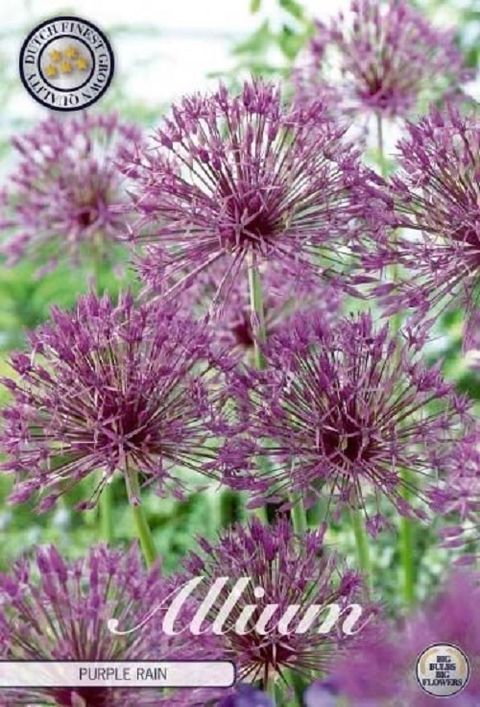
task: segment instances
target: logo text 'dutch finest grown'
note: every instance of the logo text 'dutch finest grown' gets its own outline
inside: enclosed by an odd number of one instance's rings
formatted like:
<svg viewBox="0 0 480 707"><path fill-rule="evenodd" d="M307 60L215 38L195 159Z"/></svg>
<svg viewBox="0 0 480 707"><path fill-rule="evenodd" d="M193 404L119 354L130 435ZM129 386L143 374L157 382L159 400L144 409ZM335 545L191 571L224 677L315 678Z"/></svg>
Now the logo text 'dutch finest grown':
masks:
<svg viewBox="0 0 480 707"><path fill-rule="evenodd" d="M106 91L111 81L114 70L114 58L110 44L106 36L92 23L83 19L71 16L63 17L53 18L35 27L25 40L20 53L20 75L27 90L34 99L48 108L64 111L80 110L97 101Z"/></svg>

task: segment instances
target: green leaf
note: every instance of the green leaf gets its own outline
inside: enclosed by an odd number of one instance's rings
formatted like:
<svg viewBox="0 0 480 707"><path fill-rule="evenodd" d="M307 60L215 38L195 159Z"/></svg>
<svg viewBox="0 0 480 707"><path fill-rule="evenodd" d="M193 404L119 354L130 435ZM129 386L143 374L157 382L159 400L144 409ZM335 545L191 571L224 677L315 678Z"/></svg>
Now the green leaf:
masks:
<svg viewBox="0 0 480 707"><path fill-rule="evenodd" d="M233 49L233 53L237 55L248 54L257 56L265 51L274 41L275 37L270 28L268 20L265 20L253 34L244 41L236 45Z"/></svg>
<svg viewBox="0 0 480 707"><path fill-rule="evenodd" d="M295 58L302 47L304 43L304 37L300 34L296 33L292 28L285 24L278 36L278 43L282 52L287 58L291 60Z"/></svg>
<svg viewBox="0 0 480 707"><path fill-rule="evenodd" d="M259 11L259 10L261 6L261 0L250 0L250 11L253 15L254 14Z"/></svg>
<svg viewBox="0 0 480 707"><path fill-rule="evenodd" d="M279 0L280 7L298 20L303 20L305 16L305 12L303 6L296 0Z"/></svg>

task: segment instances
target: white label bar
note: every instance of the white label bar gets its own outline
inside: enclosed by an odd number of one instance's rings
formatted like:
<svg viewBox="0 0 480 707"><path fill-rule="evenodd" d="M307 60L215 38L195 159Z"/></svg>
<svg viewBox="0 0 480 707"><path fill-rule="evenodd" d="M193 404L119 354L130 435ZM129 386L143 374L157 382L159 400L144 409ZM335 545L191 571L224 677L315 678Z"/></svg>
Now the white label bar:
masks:
<svg viewBox="0 0 480 707"><path fill-rule="evenodd" d="M144 661L134 662L126 661L104 662L46 662L0 661L0 688L21 687L49 688L62 687L137 687L231 687L235 681L235 669L233 663L226 661Z"/></svg>

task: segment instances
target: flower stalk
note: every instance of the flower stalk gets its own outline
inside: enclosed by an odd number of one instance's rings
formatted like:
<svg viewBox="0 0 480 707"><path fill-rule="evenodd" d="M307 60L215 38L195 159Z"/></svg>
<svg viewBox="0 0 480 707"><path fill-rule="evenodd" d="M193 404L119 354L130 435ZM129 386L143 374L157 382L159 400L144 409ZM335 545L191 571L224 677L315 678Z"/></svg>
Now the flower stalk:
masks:
<svg viewBox="0 0 480 707"><path fill-rule="evenodd" d="M131 504L134 522L137 534L147 566L151 566L156 560L157 554L152 534L144 512L144 508L140 501L140 493L138 477L138 472L130 470L128 474L129 489L131 497Z"/></svg>
<svg viewBox="0 0 480 707"><path fill-rule="evenodd" d="M403 577L403 595L406 605L410 606L414 603L415 597L415 577L414 554L413 543L414 545L414 530L411 519L404 516L400 517L399 542L399 549L401 560L401 569ZM377 114L377 143L380 167L382 177L387 178L387 168L384 148L383 131L383 120L381 114ZM404 499L408 502L409 498L409 492L408 490L411 480L408 473L405 469L401 469L400 474L404 483L402 491ZM402 316L400 312L392 318L393 330L395 334L400 330L402 323ZM392 265L392 279L394 283L398 283L398 264Z"/></svg>
<svg viewBox="0 0 480 707"><path fill-rule="evenodd" d="M262 347L266 340L265 317L261 279L254 252L252 253L249 263L248 274L249 282L250 304L254 334L255 347L254 352L254 359L256 367L260 370L266 369L267 363ZM292 495L291 500L292 505L291 512L291 517L293 528L297 534L303 534L307 529L307 519L305 509L301 498L296 495Z"/></svg>
<svg viewBox="0 0 480 707"><path fill-rule="evenodd" d="M250 303L250 307L252 319L252 329L254 333L254 358L255 366L260 370L267 368L265 356L262 350L262 346L266 341L265 315L261 280L255 255L256 254L252 253L249 261L248 272Z"/></svg>
<svg viewBox="0 0 480 707"><path fill-rule="evenodd" d="M371 589L371 576L372 572L367 533L365 529L361 511L351 508L351 520L352 528L354 533L356 546L359 565L363 575L367 593L369 593Z"/></svg>
<svg viewBox="0 0 480 707"><path fill-rule="evenodd" d="M300 497L292 494L291 499L293 504L291 510L291 515L293 527L295 531L299 535L304 534L308 528L306 513L303 503Z"/></svg>
<svg viewBox="0 0 480 707"><path fill-rule="evenodd" d="M107 481L101 494L99 502L100 516L101 536L108 545L113 539L113 525L112 502L112 492L111 483Z"/></svg>

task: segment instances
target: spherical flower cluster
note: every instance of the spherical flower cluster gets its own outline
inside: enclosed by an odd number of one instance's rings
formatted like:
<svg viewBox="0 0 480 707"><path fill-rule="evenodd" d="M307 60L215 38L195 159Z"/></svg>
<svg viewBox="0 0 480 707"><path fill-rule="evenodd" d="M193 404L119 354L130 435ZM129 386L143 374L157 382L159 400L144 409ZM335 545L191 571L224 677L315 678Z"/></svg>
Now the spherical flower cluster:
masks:
<svg viewBox="0 0 480 707"><path fill-rule="evenodd" d="M441 479L442 485L433 487L430 491L431 504L439 516L451 522L443 525L440 531L444 546L452 550L465 547L468 543L479 539L480 485L480 431L476 429L457 444L452 446L451 453L444 467L446 472ZM468 564L474 560L474 555L470 552L462 554L456 562L463 564Z"/></svg>
<svg viewBox="0 0 480 707"><path fill-rule="evenodd" d="M229 578L212 606L212 616L216 617L239 578L250 578L250 583L238 598L229 616L230 629L222 636L224 654L235 662L239 679L251 682L262 680L265 689L273 679L285 682L287 668L302 675L324 674L333 656L347 647L352 637L334 628L329 634L317 631L325 616L323 609L330 604L337 604L344 610L354 600L360 585L360 578L352 572L342 570L335 556L328 554L323 541L323 530L309 531L298 537L287 520L280 520L273 526L263 526L258 519L254 519L244 526L236 526L222 533L217 544L201 539L201 553L187 558L186 566L192 576L205 576L211 581L197 586L197 596L202 596L217 578ZM311 605L318 606L319 617L303 630L301 623ZM372 610L364 601L362 606L365 613L360 622L363 626ZM254 614L249 613L248 605L257 606ZM286 631L285 620L288 620L288 637ZM274 605L274 614L267 606ZM298 609L292 613L292 606Z"/></svg>
<svg viewBox="0 0 480 707"><path fill-rule="evenodd" d="M269 367L266 371L247 371L235 380L234 392L249 432L245 445L245 455L264 458L270 462L249 474L241 474L246 465L240 440L237 455L231 454L225 474L239 485L250 488L259 503L268 499L290 505L287 500L292 493L302 497L307 507L321 499L328 500L328 507L338 512L344 506L363 509L372 533L382 524L381 497L386 497L402 515L424 517L424 511L413 503L417 499L427 500L424 487L434 462L439 463L462 424L470 423L467 399L455 393L453 386L444 381L436 368L427 368L418 356L417 343L411 331L402 344L401 336L390 336L388 325L376 330L369 314L342 319L333 327L326 326L323 317L310 313L297 317L272 340L266 351ZM404 489L409 491L409 502L404 499Z"/></svg>
<svg viewBox="0 0 480 707"><path fill-rule="evenodd" d="M199 274L217 264L223 271L212 304L228 299L234 282L248 265L252 267L266 261L282 266L287 275L311 277L313 271L329 282L346 287L346 278L338 277L375 235L375 205L378 191L375 175L360 167L358 151L342 139L344 130L334 125L326 113L323 103L313 102L307 106L284 106L279 92L274 86L255 81L245 84L239 95L232 95L223 87L210 96L194 95L173 106L171 115L156 132L152 143L138 152L136 159L123 163L123 171L133 183L133 207L139 219L132 229L132 236L137 242L156 244L149 254L149 272L155 283L174 281L169 294L191 285ZM369 212L370 228L365 230L365 212Z"/></svg>
<svg viewBox="0 0 480 707"><path fill-rule="evenodd" d="M203 636L201 648L193 644L187 632L180 632L173 637L161 632L159 621L144 621L148 607L161 605L175 589L174 580L162 579L157 566L147 572L143 567L136 545L126 551L112 551L100 545L91 549L87 557L71 562L65 561L54 547L40 548L35 552L34 560L18 560L10 573L0 575L2 657L9 660L58 661L129 661L181 659L197 659L201 649L202 659L219 658L213 637ZM25 688L2 691L2 696L10 695L5 704L40 704L70 707L127 707L132 704L132 689L115 687L56 688ZM135 693L135 703L141 705L202 705L215 696L215 691L174 691L170 695L149 689L138 689ZM178 621L187 625L194 613L194 607L185 603ZM123 629L122 635L113 635L108 626L112 619L118 620Z"/></svg>
<svg viewBox="0 0 480 707"><path fill-rule="evenodd" d="M349 654L348 660L340 659L332 671L329 681L336 695L348 698L347 704L358 705L374 705L378 707L436 707L439 698L431 696L419 688L415 675L415 669L418 657L427 647L436 644L448 644L457 646L468 656L472 667L477 665L480 658L480 624L477 607L480 596L480 578L477 572L469 574L457 571L449 580L438 596L401 625L384 625L375 638L371 631L363 642L360 636L358 650ZM460 707L475 707L480 697L480 678L474 667L466 688L457 695L449 698L451 703ZM323 707L328 703L313 699L316 692L312 690L313 698L307 701L308 707Z"/></svg>
<svg viewBox="0 0 480 707"><path fill-rule="evenodd" d="M349 14L340 13L328 27L320 22L316 22L316 32L310 44L310 60L304 70L304 87L310 83L312 96L317 93L318 75L322 72L330 50L334 50L340 65L341 75L339 93L343 94L347 109L370 111L380 116L393 117L406 115L415 107L419 99L435 87L439 93L468 78L461 53L454 44L454 32L437 29L417 10L405 0L392 0L382 3L377 0L352 0Z"/></svg>
<svg viewBox="0 0 480 707"><path fill-rule="evenodd" d="M397 233L392 239L393 260L408 271L403 283L382 287L381 292L389 311L414 306L420 318L432 317L434 311L455 303L465 306L467 315L466 344L468 348L470 333L470 320L474 321L475 310L478 304L478 276L480 261L480 124L474 116L465 117L451 104L445 112L434 109L417 124L409 124L407 136L399 143L400 172L391 181L396 213L395 224L411 230Z"/></svg>
<svg viewBox="0 0 480 707"><path fill-rule="evenodd" d="M135 126L121 122L115 114L99 115L83 114L79 116L65 118L49 117L38 124L31 132L13 139L13 145L20 156L19 164L8 179L8 186L3 190L0 200L0 215L2 228L10 235L2 248L12 265L24 257L55 264L59 257L67 255L76 262L82 254L97 259L111 256L111 244L126 235L125 218L118 208L125 198L125 179L116 165L117 160L126 158L140 138L140 131Z"/></svg>
<svg viewBox="0 0 480 707"><path fill-rule="evenodd" d="M44 325L30 336L31 352L12 355L11 364L17 377L3 380L14 400L3 412L5 424L0 441L7 458L2 468L16 475L18 483L11 496L13 502L22 502L39 490L43 496L39 509L48 510L60 496L88 475L103 472L93 496L82 508L92 506L116 469L124 474L132 503L138 503L137 473L150 483L156 484L161 494L169 491L179 498L182 488L182 472L202 471L204 463L214 454L209 425L218 424L215 376L230 363L221 353L213 354L209 336L200 325L175 313L172 307L145 305L135 307L130 296L125 294L116 306L106 297L100 299L93 295L80 299L73 313L52 310L52 323Z"/></svg>
<svg viewBox="0 0 480 707"><path fill-rule="evenodd" d="M443 496L444 500L443 511L447 513L455 512L461 520L474 519L477 515L480 509L479 501L480 497L480 433L478 429L452 447L448 468L448 474L445 478L445 493L439 495L439 499Z"/></svg>

